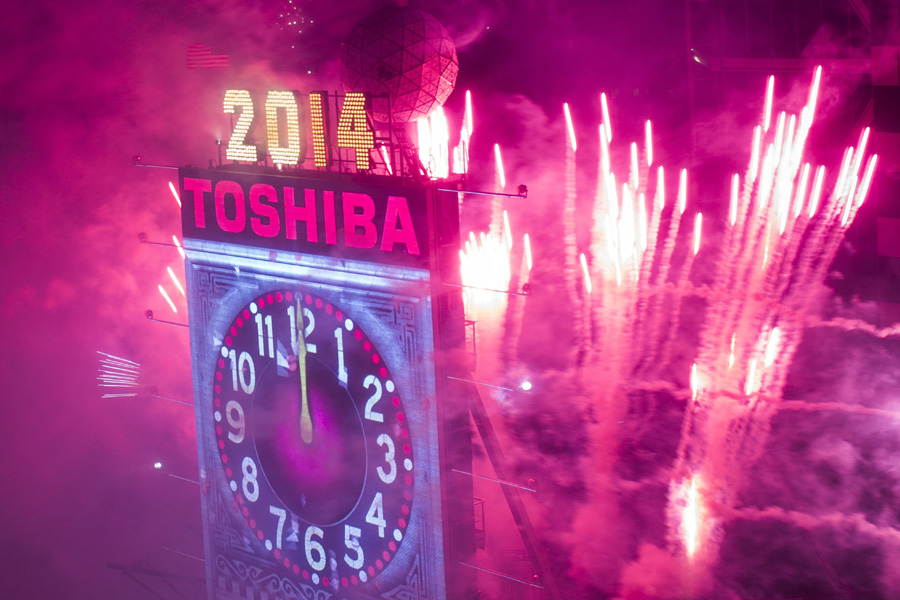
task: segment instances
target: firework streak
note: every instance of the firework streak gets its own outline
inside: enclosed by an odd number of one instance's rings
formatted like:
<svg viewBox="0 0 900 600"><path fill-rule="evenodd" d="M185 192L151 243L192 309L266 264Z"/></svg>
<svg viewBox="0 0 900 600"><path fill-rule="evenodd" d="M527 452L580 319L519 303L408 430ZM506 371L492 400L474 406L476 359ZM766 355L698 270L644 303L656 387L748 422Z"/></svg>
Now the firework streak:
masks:
<svg viewBox="0 0 900 600"><path fill-rule="evenodd" d="M806 103L798 115L773 112L774 78L768 78L762 121L753 131L747 171L732 175L730 205L719 243L703 247L701 237L702 216L693 209L689 216L688 171L679 171L676 199L667 203L664 168L653 163L652 125L646 122L644 146L628 145L629 174L618 178L611 167L611 124L605 96L601 96L599 165L589 251L581 255L575 236L575 133L568 107L564 107L567 131L565 189L563 206L564 284L569 297L583 309L575 325L578 344L576 381L598 419L588 427L593 449L585 461L589 497L572 525L574 568L594 573L598 586L605 574L594 559L613 541L595 527L598 514L609 520L618 512L618 492L630 483L613 481L620 424L626 422L628 393L663 391L686 402L675 462L665 473L670 488L666 518L670 553L692 562L698 570L717 561L723 522L732 519L779 518L815 526L840 519L817 520L777 509L749 510L737 505L747 471L764 449L772 417L780 410L875 413L862 407L782 401L789 368L807 326L866 331L878 337L899 336L900 329L875 330L861 322L841 320L822 322L815 314L825 291L822 282L846 232L868 192L878 157L866 157L867 128L856 147L846 148L838 173L829 176L823 167L804 162L804 149L814 117L822 68L816 68ZM463 279L476 287L508 289L510 269L498 266L510 257L493 223L491 239L471 236L463 256ZM705 306L692 325L699 338L690 374L673 374L672 369L683 369L684 344L679 344L682 312L688 301ZM705 285L693 285L691 278L697 252L702 252ZM491 285L478 276L488 271L496 274ZM690 379L689 394L676 382ZM892 413L876 411L880 416L898 417Z"/></svg>
<svg viewBox="0 0 900 600"><path fill-rule="evenodd" d="M670 472L668 519L670 550L708 564L717 557L721 521L744 514L735 510L747 468L762 452L772 417L782 406L782 394L793 357L823 293L822 281L846 231L867 194L877 157L864 159L868 130L864 131L856 148L848 148L830 191L826 192L824 168L803 162L804 146L813 120L822 69L816 70L807 101L799 116L782 112L769 128L773 79L769 79L763 124L755 128L747 172L732 176L732 192L726 228L714 257L706 250L705 262L712 263L709 287L695 288L690 279L695 255L700 248L700 215L695 213L693 236L679 235L688 202L687 171L681 171L676 202L666 211L663 167L657 167L657 178L648 176L652 161L651 126L646 125L645 160L638 162L636 145L630 147L631 172L619 187L610 166L609 117L600 128L600 163L591 250L590 273L593 293L581 296L590 307L589 331L580 336L586 356L581 376L597 410L611 418L624 419L621 399L631 390L661 388L666 368L672 366L683 305L689 297L705 301L705 314L699 325L699 341L675 464ZM601 423L592 429L595 448L609 447L611 428ZM595 486L586 511L610 503L607 493ZM615 458L596 453L589 468L600 474ZM788 403L786 409L811 410ZM647 181L655 179L655 189L647 189Z"/></svg>

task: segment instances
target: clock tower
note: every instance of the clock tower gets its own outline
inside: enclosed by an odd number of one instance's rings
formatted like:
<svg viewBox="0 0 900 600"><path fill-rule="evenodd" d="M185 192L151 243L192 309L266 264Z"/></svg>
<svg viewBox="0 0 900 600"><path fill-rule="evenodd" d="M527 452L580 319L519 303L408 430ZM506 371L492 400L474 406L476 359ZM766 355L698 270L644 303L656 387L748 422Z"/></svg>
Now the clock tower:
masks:
<svg viewBox="0 0 900 600"><path fill-rule="evenodd" d="M471 471L467 402L446 376L454 370L463 345L463 310L459 284L457 195L408 178L304 171L301 176L227 168L179 170L185 250L208 588L210 599L423 599L464 598L471 595L453 569L474 551L471 480L450 471Z"/></svg>

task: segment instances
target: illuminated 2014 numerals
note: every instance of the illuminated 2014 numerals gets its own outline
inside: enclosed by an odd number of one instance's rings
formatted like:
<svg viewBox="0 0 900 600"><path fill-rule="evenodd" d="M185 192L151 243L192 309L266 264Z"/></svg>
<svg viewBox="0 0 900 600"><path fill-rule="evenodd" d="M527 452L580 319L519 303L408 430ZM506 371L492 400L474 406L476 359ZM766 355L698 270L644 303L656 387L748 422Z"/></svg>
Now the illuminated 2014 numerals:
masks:
<svg viewBox="0 0 900 600"><path fill-rule="evenodd" d="M269 91L266 96L264 112L268 153L274 163L289 166L300 164L303 133L300 126L299 95L293 91ZM365 108L365 96L361 93L350 92L346 94L339 115L336 135L338 148L346 148L353 151L356 168L363 171L371 168L369 151L375 147L374 134L369 126ZM257 144L247 142L255 127L258 112L256 96L249 90L230 89L225 92L223 107L226 114L240 113L226 148L226 159L233 161L255 162L259 160L259 149ZM329 164L326 104L327 94L315 92L308 95L309 126L312 140L314 165L318 167L325 167ZM281 140L279 110L284 110L285 139Z"/></svg>
<svg viewBox="0 0 900 600"><path fill-rule="evenodd" d="M277 289L258 296L238 311L224 331L222 346L215 357L213 411L216 444L226 480L249 533L262 552L309 585L322 589L350 588L371 582L395 557L405 537L413 503L414 461L408 419L397 387L384 359L360 326L328 300L294 289Z"/></svg>

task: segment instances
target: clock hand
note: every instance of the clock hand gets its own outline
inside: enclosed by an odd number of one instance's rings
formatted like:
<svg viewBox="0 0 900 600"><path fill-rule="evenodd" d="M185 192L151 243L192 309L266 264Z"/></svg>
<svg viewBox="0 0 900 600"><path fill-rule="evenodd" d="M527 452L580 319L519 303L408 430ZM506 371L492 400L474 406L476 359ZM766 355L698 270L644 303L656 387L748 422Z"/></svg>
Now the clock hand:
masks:
<svg viewBox="0 0 900 600"><path fill-rule="evenodd" d="M301 411L300 420L301 438L304 443L309 444L313 441L312 425L309 408L306 365L307 351L304 336L304 331L302 311L302 304L298 298L296 315L297 317L298 363L298 369L300 377L301 397Z"/></svg>

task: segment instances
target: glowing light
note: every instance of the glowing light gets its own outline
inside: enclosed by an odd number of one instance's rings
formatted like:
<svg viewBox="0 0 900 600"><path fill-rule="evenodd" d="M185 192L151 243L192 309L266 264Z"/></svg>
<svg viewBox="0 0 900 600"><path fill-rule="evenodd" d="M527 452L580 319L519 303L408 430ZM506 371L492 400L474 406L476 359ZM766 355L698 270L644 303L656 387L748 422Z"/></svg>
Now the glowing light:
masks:
<svg viewBox="0 0 900 600"><path fill-rule="evenodd" d="M174 313L177 313L177 309L175 305L161 284L159 284L158 289L160 293L172 309Z"/></svg>
<svg viewBox="0 0 900 600"><path fill-rule="evenodd" d="M756 377L757 365L757 359L753 359L750 363L744 391L747 396L751 395L754 390L754 385Z"/></svg>
<svg viewBox="0 0 900 600"><path fill-rule="evenodd" d="M602 124L606 131L606 139L607 143L611 143L613 138L612 133L606 94L602 92L600 97L602 114Z"/></svg>
<svg viewBox="0 0 900 600"><path fill-rule="evenodd" d="M861 205L865 201L877 161L878 157L877 155L872 155L868 160L861 185L860 185L856 196L855 203L857 207Z"/></svg>
<svg viewBox="0 0 900 600"><path fill-rule="evenodd" d="M599 127L600 147L601 153L601 171L605 174L609 173L611 168L609 152L609 145L605 127L601 124Z"/></svg>
<svg viewBox="0 0 900 600"><path fill-rule="evenodd" d="M347 92L341 109L337 127L337 142L339 147L351 148L355 155L356 167L360 170L366 170L370 168L369 150L374 149L374 134L369 127L365 107L365 94L358 92Z"/></svg>
<svg viewBox="0 0 900 600"><path fill-rule="evenodd" d="M163 466L164 465L160 462L158 461L153 464L153 468L157 470L161 470Z"/></svg>
<svg viewBox="0 0 900 600"><path fill-rule="evenodd" d="M472 104L471 92L467 89L465 96L465 106L464 121L468 135L471 136L474 130L474 126Z"/></svg>
<svg viewBox="0 0 900 600"><path fill-rule="evenodd" d="M622 212L619 221L618 235L620 252L623 262L630 263L634 255L635 243L635 228L634 205L628 184L622 184Z"/></svg>
<svg viewBox="0 0 900 600"><path fill-rule="evenodd" d="M843 227L847 226L852 207L854 206L853 199L858 182L857 176L853 175L850 179L850 185L849 190L845 198L844 210L842 214L841 225Z"/></svg>
<svg viewBox="0 0 900 600"><path fill-rule="evenodd" d="M697 364L693 362L691 369L691 374L690 379L692 394L692 398L695 402L698 396L700 387L699 383L699 379L697 371Z"/></svg>
<svg viewBox="0 0 900 600"><path fill-rule="evenodd" d="M233 161L257 162L258 158L256 145L244 144L254 118L254 105L253 100L248 90L230 89L225 92L223 107L226 114L235 114L237 107L241 107L241 111L226 149L226 159Z"/></svg>
<svg viewBox="0 0 900 600"><path fill-rule="evenodd" d="M182 296L186 296L185 291L171 267L167 267L167 271L171 279L176 287L180 292Z"/></svg>
<svg viewBox="0 0 900 600"><path fill-rule="evenodd" d="M446 178L449 174L449 126L443 107L439 107L433 111L429 117L432 133L432 154L435 158L436 165L432 177L439 178Z"/></svg>
<svg viewBox="0 0 900 600"><path fill-rule="evenodd" d="M168 184L169 188L179 207L183 206L182 205L180 198L176 189L171 181L169 181Z"/></svg>
<svg viewBox="0 0 900 600"><path fill-rule="evenodd" d="M780 111L778 118L775 133L775 137L772 145L774 149L773 154L777 157L781 152L784 140L786 119L786 112Z"/></svg>
<svg viewBox="0 0 900 600"><path fill-rule="evenodd" d="M527 232L524 236L524 249L526 264L527 268L529 272L533 269L533 262L532 253L529 234Z"/></svg>
<svg viewBox="0 0 900 600"><path fill-rule="evenodd" d="M853 175L858 175L861 167L863 158L867 144L870 131L870 127L866 127L861 134L858 145L858 149L855 155L851 169Z"/></svg>
<svg viewBox="0 0 900 600"><path fill-rule="evenodd" d="M298 105L295 94L290 91L268 91L265 105L267 134L269 154L273 162L277 165L297 165L299 158L301 141L300 137ZM278 115L279 109L283 109L285 113L285 127L287 146L279 146L279 124Z"/></svg>
<svg viewBox="0 0 900 600"><path fill-rule="evenodd" d="M380 154L385 164L385 167L389 175L392 175L393 173L389 154L388 154L386 146L382 144L379 147Z"/></svg>
<svg viewBox="0 0 900 600"><path fill-rule="evenodd" d="M788 120L787 130L784 138L783 145L782 156L790 156L791 151L797 124L796 115L791 114Z"/></svg>
<svg viewBox="0 0 900 600"><path fill-rule="evenodd" d="M609 173L607 179L608 187L607 185L607 190L609 197L610 216L614 221L618 219L618 209L619 205L616 187L616 179L614 173Z"/></svg>
<svg viewBox="0 0 900 600"><path fill-rule="evenodd" d="M653 153L652 132L652 128L651 121L647 120L645 124L645 141L646 163L647 167L652 166L653 162Z"/></svg>
<svg viewBox="0 0 900 600"><path fill-rule="evenodd" d="M473 308L490 310L504 304L506 297L502 292L508 290L511 274L509 255L506 244L493 234L481 234L477 237L471 231L460 254L462 282L464 287L464 299L467 310Z"/></svg>
<svg viewBox="0 0 900 600"><path fill-rule="evenodd" d="M657 185L656 196L659 200L660 206L660 212L665 206L665 186L664 171L663 166L659 166L658 170L657 181Z"/></svg>
<svg viewBox="0 0 900 600"><path fill-rule="evenodd" d="M679 185L677 199L679 214L683 215L686 209L687 199L687 169L682 169L679 180Z"/></svg>
<svg viewBox="0 0 900 600"><path fill-rule="evenodd" d="M587 293L590 294L592 293L592 286L586 258L584 253L580 253L580 262L583 274L585 288Z"/></svg>
<svg viewBox="0 0 900 600"><path fill-rule="evenodd" d="M421 118L417 122L419 157L431 178L446 178L449 174L449 126L443 109L439 107L428 116Z"/></svg>
<svg viewBox="0 0 900 600"><path fill-rule="evenodd" d="M781 332L779 328L775 327L770 334L766 349L764 361L764 366L767 368L771 367L774 363L780 349Z"/></svg>
<svg viewBox="0 0 900 600"><path fill-rule="evenodd" d="M180 242L177 237L174 234L172 237L174 245L175 245L183 261L186 257L184 251Z"/></svg>
<svg viewBox="0 0 900 600"><path fill-rule="evenodd" d="M501 190L505 188L506 182L501 152L499 144L494 143L494 147L495 163L496 169L499 185Z"/></svg>
<svg viewBox="0 0 900 600"><path fill-rule="evenodd" d="M702 225L702 213L698 213L695 217L694 232L694 239L693 252L695 256L699 252L701 239Z"/></svg>
<svg viewBox="0 0 900 600"><path fill-rule="evenodd" d="M527 381L523 381L520 386L520 390L521 389L526 392L531 390L532 386L531 382Z"/></svg>
<svg viewBox="0 0 900 600"><path fill-rule="evenodd" d="M733 174L732 181L729 210L729 221L731 226L734 226L736 222L738 205L739 194L740 178L738 174Z"/></svg>
<svg viewBox="0 0 900 600"><path fill-rule="evenodd" d="M667 524L688 557L712 565L720 539L712 512L704 509L706 489L713 490L725 516L738 495L733 485L747 480L743 473L730 474L747 466L748 451L762 452L768 422L779 401L763 411L751 411L753 404L781 398L789 367L806 326L821 297L814 291L840 245L840 213L847 210L846 224L854 218L853 205L864 197L875 167L870 162L854 171L848 162L836 191L821 199L823 218L812 221L802 217L806 201L813 216L824 190L825 169L805 162L803 148L813 115L809 107L799 116L782 113L773 124L770 90L765 123L755 126L748 170L730 174L729 228L717 233L716 242L703 247L710 271L709 283L695 285L690 276L694 259L687 246L697 255L702 238L703 216L696 208L691 241L686 236L687 170L678 170L677 209L661 215L666 200L664 170L659 167L653 201L647 202L654 186L633 175L646 167L635 157L637 144L622 145L619 156L611 158L607 115L599 129L600 147L590 243L581 253L575 243L565 243L565 281L572 300L581 302L580 318L572 319L577 356L586 358L578 374L594 399L625 408L627 385L658 385L682 358L684 315L698 295L709 305L699 321L696 359L690 370L690 402L686 405L681 438L671 473L678 474L672 482ZM466 247L466 268L484 269L474 235ZM631 168L630 180L611 170L611 160ZM524 236L524 262L531 268L530 239ZM501 258L509 252L498 237L495 245ZM492 276L484 287L504 289ZM497 338L503 340L510 330L498 328ZM851 183L854 172L859 173L858 186ZM616 354L616 364L603 358ZM737 347L737 332L741 332L742 345Z"/></svg>
<svg viewBox="0 0 900 600"><path fill-rule="evenodd" d="M135 362L97 350L97 353L101 356L98 374L98 386L102 388L134 388L139 387L138 379L140 372L140 365ZM102 398L132 397L137 394L132 392L103 393Z"/></svg>
<svg viewBox="0 0 900 600"><path fill-rule="evenodd" d="M504 209L502 214L503 222L503 228L505 241L507 248L507 252L511 251L513 244L513 240L510 226L508 216L508 212Z"/></svg>
<svg viewBox="0 0 900 600"><path fill-rule="evenodd" d="M770 126L772 111L772 107L774 91L774 86L775 80L774 76L770 76L767 82L765 104L763 120L763 128L764 132L767 132Z"/></svg>
<svg viewBox="0 0 900 600"><path fill-rule="evenodd" d="M812 120L812 114L815 109L817 101L817 97L821 79L822 69L821 65L816 67L814 74L813 81L810 89L809 96L806 107L809 109L810 115L810 125Z"/></svg>
<svg viewBox="0 0 900 600"><path fill-rule="evenodd" d="M757 125L754 129L750 162L748 170L748 179L751 183L755 181L757 177L759 169L759 163L761 147L762 131L761 127Z"/></svg>
<svg viewBox="0 0 900 600"><path fill-rule="evenodd" d="M805 163L802 168L799 182L794 202L794 207L793 214L795 218L799 216L802 210L802 207L806 192L810 171L810 167L809 163Z"/></svg>
<svg viewBox="0 0 900 600"><path fill-rule="evenodd" d="M577 151L577 142L576 142L574 126L571 115L568 103L564 103L563 107L567 129L569 139L571 147L573 151Z"/></svg>
<svg viewBox="0 0 900 600"><path fill-rule="evenodd" d="M455 174L462 174L466 173L462 151L463 152L461 147L463 142L459 142L461 144L453 148L452 155L452 172Z"/></svg>
<svg viewBox="0 0 900 600"><path fill-rule="evenodd" d="M838 179L834 189L834 193L835 197L839 198L843 195L844 185L846 184L848 177L848 173L854 151L854 147L848 147L845 151L838 176Z"/></svg>
<svg viewBox="0 0 900 600"><path fill-rule="evenodd" d="M759 179L759 191L757 195L757 209L761 211L766 207L771 194L772 184L774 177L775 167L774 144L769 144L762 162L762 166Z"/></svg>
<svg viewBox="0 0 900 600"><path fill-rule="evenodd" d="M472 108L471 92L467 90L466 94L465 109L461 126L459 143L453 148L453 162L452 169L455 174L464 174L468 172L470 139L474 130Z"/></svg>
<svg viewBox="0 0 900 600"><path fill-rule="evenodd" d="M817 210L819 201L823 187L825 172L824 166L819 166L817 169L811 194L810 193L809 209L808 215L811 219L815 214Z"/></svg>
<svg viewBox="0 0 900 600"><path fill-rule="evenodd" d="M695 478L691 478L690 484L687 493L687 499L685 508L682 517L682 523L684 535L684 540L686 552L689 558L693 558L697 550L699 540L700 518L700 514L701 510L696 480Z"/></svg>
<svg viewBox="0 0 900 600"><path fill-rule="evenodd" d="M736 333L733 333L731 340L729 360L729 370L733 367L735 360Z"/></svg>
<svg viewBox="0 0 900 600"><path fill-rule="evenodd" d="M308 95L309 103L309 110L313 144L314 163L316 167L326 167L328 164L328 146L326 143L324 110L325 98L325 94L321 92L313 92Z"/></svg>
<svg viewBox="0 0 900 600"><path fill-rule="evenodd" d="M630 146L630 153L631 167L629 175L629 180L632 190L637 190L638 186L639 178L638 155L638 148L636 143L632 142Z"/></svg>
<svg viewBox="0 0 900 600"><path fill-rule="evenodd" d="M642 253L647 250L648 240L648 217L646 207L646 199L643 193L639 193L638 206L639 211L638 215L639 235L638 237L640 250Z"/></svg>

